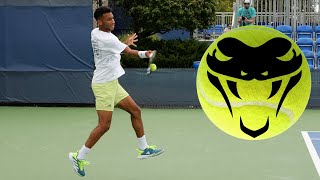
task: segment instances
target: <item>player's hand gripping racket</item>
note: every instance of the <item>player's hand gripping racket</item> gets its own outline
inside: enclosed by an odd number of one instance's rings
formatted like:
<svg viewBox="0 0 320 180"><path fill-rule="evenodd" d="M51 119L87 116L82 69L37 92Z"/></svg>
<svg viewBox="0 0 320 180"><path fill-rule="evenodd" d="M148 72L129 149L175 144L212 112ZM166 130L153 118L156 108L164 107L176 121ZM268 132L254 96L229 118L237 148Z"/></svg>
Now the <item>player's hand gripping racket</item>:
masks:
<svg viewBox="0 0 320 180"><path fill-rule="evenodd" d="M153 62L157 52L156 51L155 49L150 55L149 60L148 68L147 69L147 74L146 72L147 75L151 73L151 69L150 68L152 67L150 67Z"/></svg>

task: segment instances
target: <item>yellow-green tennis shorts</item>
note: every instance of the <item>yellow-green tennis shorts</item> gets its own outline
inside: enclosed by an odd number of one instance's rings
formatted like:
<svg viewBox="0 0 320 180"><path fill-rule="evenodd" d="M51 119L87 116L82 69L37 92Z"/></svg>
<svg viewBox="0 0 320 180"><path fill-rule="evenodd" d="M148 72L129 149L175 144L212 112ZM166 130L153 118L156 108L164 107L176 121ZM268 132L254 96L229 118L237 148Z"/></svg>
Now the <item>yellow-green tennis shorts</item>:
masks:
<svg viewBox="0 0 320 180"><path fill-rule="evenodd" d="M118 104L118 103L129 95L118 82L118 79L105 83L92 83L92 89L95 97L96 105L96 110L114 111L114 106Z"/></svg>

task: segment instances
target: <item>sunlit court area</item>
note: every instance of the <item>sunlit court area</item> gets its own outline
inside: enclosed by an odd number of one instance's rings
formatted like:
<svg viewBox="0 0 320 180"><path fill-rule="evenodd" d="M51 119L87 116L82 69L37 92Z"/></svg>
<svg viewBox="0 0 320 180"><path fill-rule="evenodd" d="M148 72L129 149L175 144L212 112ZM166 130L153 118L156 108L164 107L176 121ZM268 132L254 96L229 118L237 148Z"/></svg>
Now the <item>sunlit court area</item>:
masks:
<svg viewBox="0 0 320 180"><path fill-rule="evenodd" d="M319 0L148 0L0 0L0 160L0 180L31 180L38 179L53 180L100 179L121 180L196 180L315 180L320 179L320 24ZM223 38L248 26L269 28L265 32L278 32L295 45L299 51L290 46L287 52L292 51L292 57L301 57L306 68L285 74L277 73L289 77L285 80L280 77L265 79L267 85L263 86L260 78L245 79L251 73L241 63L224 66L210 62L210 58L223 62L236 60L241 61L243 57L256 60L256 67L273 52L254 53L260 47L249 47L253 51L243 52L237 50L245 44L227 44L227 48L216 42L223 42ZM289 117L291 127L273 137L258 140L272 130L279 131L284 115ZM255 126L261 129L248 128L253 121L247 121L247 117L260 118L261 113L266 113L267 123ZM266 105L252 100L260 93L267 97ZM260 76L267 77L277 68L272 67L267 71L261 71ZM240 54L238 59L228 56L224 52ZM239 70L239 79L230 72ZM291 105L298 102L297 107L303 108L299 114L297 108ZM287 72L291 67L283 66L282 70ZM274 121L280 127L272 129ZM265 106L273 110L258 109ZM227 127L234 122L238 125ZM256 83L250 88L250 82ZM222 55L215 55L216 50ZM267 115L271 110L274 115ZM270 120L275 116L277 121ZM245 106L245 112L240 111Z"/></svg>

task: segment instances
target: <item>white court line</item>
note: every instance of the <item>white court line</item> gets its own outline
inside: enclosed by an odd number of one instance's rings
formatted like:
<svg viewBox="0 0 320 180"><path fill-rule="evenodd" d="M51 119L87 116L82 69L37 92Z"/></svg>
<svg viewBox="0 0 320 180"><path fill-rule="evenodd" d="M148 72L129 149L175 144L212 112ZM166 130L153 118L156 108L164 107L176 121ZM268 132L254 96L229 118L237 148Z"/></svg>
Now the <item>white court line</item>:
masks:
<svg viewBox="0 0 320 180"><path fill-rule="evenodd" d="M320 133L320 131L305 131L308 132L313 132ZM302 130L302 132L303 132L303 131Z"/></svg>
<svg viewBox="0 0 320 180"><path fill-rule="evenodd" d="M312 143L310 136L308 135L308 131L301 131L303 137L310 154L311 157L315 166L319 176L320 176L320 160L315 148Z"/></svg>

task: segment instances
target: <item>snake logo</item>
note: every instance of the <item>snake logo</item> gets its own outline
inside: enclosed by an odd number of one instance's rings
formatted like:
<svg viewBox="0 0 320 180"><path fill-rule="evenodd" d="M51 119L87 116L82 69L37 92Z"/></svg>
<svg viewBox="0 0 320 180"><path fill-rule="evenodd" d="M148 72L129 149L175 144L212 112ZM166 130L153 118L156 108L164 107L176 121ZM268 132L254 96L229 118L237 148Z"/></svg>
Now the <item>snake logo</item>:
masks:
<svg viewBox="0 0 320 180"><path fill-rule="evenodd" d="M293 49L290 41L284 38L277 37L269 40L260 46L256 47L251 47L236 38L225 38L217 43L217 48L214 49L212 55L208 54L206 60L208 66L212 71L235 79L249 81L255 79L259 81L264 81L290 74L296 71L301 67L303 59L301 54L297 55L295 50ZM278 102L276 111L274 112L277 116L282 105L291 89L300 81L302 74L302 70L295 75L291 76L287 85ZM228 107L229 111L233 117L233 109L230 103L229 98L219 78L207 71L207 76L211 84L218 89ZM264 126L256 130L251 130L244 125L243 120L240 115L240 128L242 132L254 138L258 137L268 131L269 127L269 117L267 118ZM237 81L233 80L227 80L227 87L235 97L241 99L238 92L237 85ZM278 80L272 81L272 89L268 99L274 97L278 92L283 82L278 78ZM219 60L215 55L218 50L225 56L230 57L230 59L226 61ZM292 59L285 61L277 59L285 55L290 51L292 51L293 55ZM249 53L255 54L253 56L247 54ZM258 57L258 55L263 55Z"/></svg>

